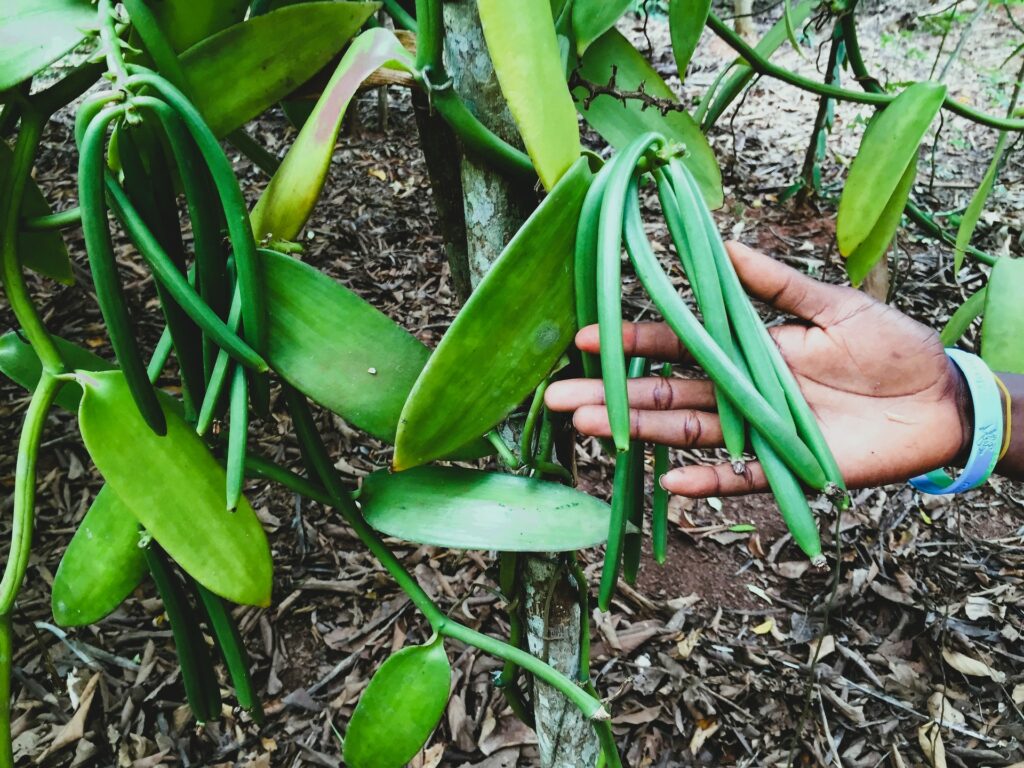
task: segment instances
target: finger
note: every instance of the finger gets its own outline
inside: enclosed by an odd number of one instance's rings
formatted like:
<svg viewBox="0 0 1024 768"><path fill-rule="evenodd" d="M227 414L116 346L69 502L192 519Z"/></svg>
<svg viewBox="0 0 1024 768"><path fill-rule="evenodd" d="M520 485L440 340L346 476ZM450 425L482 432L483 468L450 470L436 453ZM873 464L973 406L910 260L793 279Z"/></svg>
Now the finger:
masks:
<svg viewBox="0 0 1024 768"><path fill-rule="evenodd" d="M697 498L716 496L736 496L768 490L768 484L759 462L747 462L743 473L737 474L730 464L706 465L694 465L674 469L665 474L661 480L662 487L673 494Z"/></svg>
<svg viewBox="0 0 1024 768"><path fill-rule="evenodd" d="M628 399L631 407L646 410L669 410L683 408L706 410L715 410L716 404L713 385L708 380L671 379L661 376L628 380ZM584 405L605 405L604 383L597 379L568 379L550 384L545 393L545 403L550 410L561 412L573 411Z"/></svg>
<svg viewBox="0 0 1024 768"><path fill-rule="evenodd" d="M864 294L849 288L830 285L811 278L776 260L737 242L729 241L726 247L740 280L751 295L782 311L794 315L822 328L831 325L871 301Z"/></svg>
<svg viewBox="0 0 1024 768"><path fill-rule="evenodd" d="M711 448L721 446L723 441L720 423L716 414L697 410L650 411L630 408L630 437L635 439L677 447ZM579 432L597 437L611 437L611 431L605 406L589 405L578 409L573 418L574 425Z"/></svg>
<svg viewBox="0 0 1024 768"><path fill-rule="evenodd" d="M623 322L623 341L625 354L632 356L642 356L654 360L674 362L683 362L689 360L689 356L680 340L670 328L663 323L637 323ZM580 351L597 354L600 350L598 324L583 327L577 334L575 342Z"/></svg>

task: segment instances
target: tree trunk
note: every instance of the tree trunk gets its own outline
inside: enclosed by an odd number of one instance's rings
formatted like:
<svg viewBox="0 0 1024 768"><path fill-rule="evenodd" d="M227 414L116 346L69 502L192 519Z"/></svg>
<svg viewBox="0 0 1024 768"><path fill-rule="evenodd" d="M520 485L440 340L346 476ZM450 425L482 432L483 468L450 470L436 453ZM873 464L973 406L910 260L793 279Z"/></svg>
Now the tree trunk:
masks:
<svg viewBox="0 0 1024 768"><path fill-rule="evenodd" d="M464 154L461 169L469 280L475 288L510 240L536 206L537 196L532 186L506 178L486 164ZM573 679L579 672L580 615L575 584L556 559L538 555L525 556L521 574L524 584L528 649ZM486 48L475 3L462 0L444 3L445 57L457 93L485 125L508 142L520 145L517 130L505 103ZM532 692L542 767L547 768L588 768L596 763L599 752L598 740L588 720L552 688L536 682Z"/></svg>
<svg viewBox="0 0 1024 768"><path fill-rule="evenodd" d="M496 172L485 162L464 154L461 166L470 280L473 287L477 285L511 238L536 206L537 199L531 186L511 180ZM503 97L487 51L475 3L464 1L444 3L445 39L445 58L455 89L481 122L503 139L514 144L519 144L518 133Z"/></svg>

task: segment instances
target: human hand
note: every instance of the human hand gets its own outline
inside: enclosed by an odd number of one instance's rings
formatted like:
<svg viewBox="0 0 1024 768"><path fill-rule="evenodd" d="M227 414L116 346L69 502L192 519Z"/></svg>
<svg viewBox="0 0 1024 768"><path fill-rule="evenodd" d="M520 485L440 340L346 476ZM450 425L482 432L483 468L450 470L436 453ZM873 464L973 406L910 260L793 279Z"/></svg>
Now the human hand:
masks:
<svg viewBox="0 0 1024 768"><path fill-rule="evenodd" d="M726 244L737 273L749 294L803 321L769 329L816 417L849 487L855 488L899 482L941 466L948 466L966 454L972 433L970 400L961 373L947 357L936 332L854 289L821 283L739 243ZM712 385L708 380L649 378L629 380L632 437L678 447L713 448L723 444ZM662 485L672 493L694 497L744 494L768 489L760 464L749 461L744 474L736 474L728 463L671 469L663 478ZM573 422L579 432L600 437L611 436L601 380L574 379L551 383L544 398L549 409L574 413ZM664 323L623 324L625 354L657 360L693 364L679 340ZM595 354L599 349L598 326L592 324L576 334L578 349Z"/></svg>

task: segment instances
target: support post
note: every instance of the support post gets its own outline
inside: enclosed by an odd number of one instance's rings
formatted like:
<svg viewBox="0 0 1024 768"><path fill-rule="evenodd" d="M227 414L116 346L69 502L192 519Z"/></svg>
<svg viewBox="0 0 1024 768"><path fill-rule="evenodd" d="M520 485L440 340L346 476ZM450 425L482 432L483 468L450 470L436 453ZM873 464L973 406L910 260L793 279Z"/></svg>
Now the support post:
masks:
<svg viewBox="0 0 1024 768"><path fill-rule="evenodd" d="M484 163L464 155L461 166L461 182L464 205L467 269L472 287L478 284L510 240L536 206L537 194L531 186L502 176ZM525 596L527 638L529 650L571 678L578 675L580 647L580 617L575 583L556 558L531 554L524 558L521 574ZM508 142L520 145L520 138L503 97L488 54L475 2L455 0L444 4L445 44L446 64L456 91L481 121ZM596 764L600 747L590 723L554 689L535 681L532 693L542 768L588 768Z"/></svg>

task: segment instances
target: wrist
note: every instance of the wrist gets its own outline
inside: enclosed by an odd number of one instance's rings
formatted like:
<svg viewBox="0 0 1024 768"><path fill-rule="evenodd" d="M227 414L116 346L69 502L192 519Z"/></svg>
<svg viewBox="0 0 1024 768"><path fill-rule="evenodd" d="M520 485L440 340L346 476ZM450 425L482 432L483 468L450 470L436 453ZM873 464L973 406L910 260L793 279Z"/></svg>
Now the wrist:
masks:
<svg viewBox="0 0 1024 768"><path fill-rule="evenodd" d="M967 461L973 444L975 423L973 402L965 376L959 367L950 360L949 364L953 379L954 398L955 406L960 426L960 439L958 449L950 466L963 467Z"/></svg>
<svg viewBox="0 0 1024 768"><path fill-rule="evenodd" d="M1000 372L995 374L1006 389L1001 394L1004 416L1004 428L1010 434L1005 450L996 466L996 472L1012 479L1019 479L1024 476L1024 375ZM1009 394L1009 404L1005 401Z"/></svg>
<svg viewBox="0 0 1024 768"><path fill-rule="evenodd" d="M956 478L939 468L913 478L909 481L918 491L934 494L951 494L973 489L985 482L994 470L1003 442L1004 411L999 385L993 373L980 357L956 348L947 348L946 354L962 373L962 379L953 376L954 393L964 384L969 393L969 406L957 406L961 424L961 433L966 433L970 440L970 449L962 470Z"/></svg>

